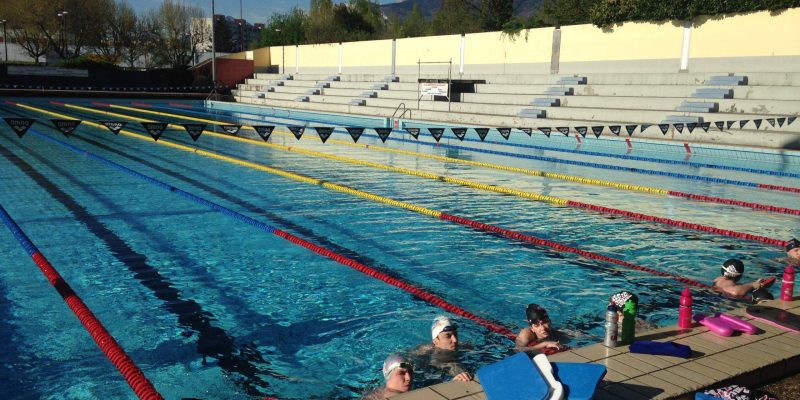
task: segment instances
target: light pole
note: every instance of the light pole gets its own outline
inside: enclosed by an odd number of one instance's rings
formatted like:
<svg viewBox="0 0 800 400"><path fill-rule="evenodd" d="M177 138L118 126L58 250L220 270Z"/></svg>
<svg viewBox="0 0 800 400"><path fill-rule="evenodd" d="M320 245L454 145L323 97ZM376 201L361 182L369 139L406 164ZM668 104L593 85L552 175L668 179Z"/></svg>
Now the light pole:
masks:
<svg viewBox="0 0 800 400"><path fill-rule="evenodd" d="M4 46L5 62L8 63L8 51L7 44L8 38L6 32L6 25L8 21L9 20L3 19L0 22L3 26L3 32Z"/></svg>
<svg viewBox="0 0 800 400"><path fill-rule="evenodd" d="M285 36L281 28L276 28L275 31L281 33L282 53L282 54L281 74L285 74L285 50L284 52L285 46Z"/></svg>
<svg viewBox="0 0 800 400"><path fill-rule="evenodd" d="M212 0L211 26L212 34L212 77L212 84L213 88L212 91L216 91L216 67L215 44L215 4L214 0Z"/></svg>
<svg viewBox="0 0 800 400"><path fill-rule="evenodd" d="M66 26L67 28L66 18L69 11L61 11L56 15L60 18L61 26L61 31L63 50L64 54L64 58L68 58L68 46L67 31Z"/></svg>

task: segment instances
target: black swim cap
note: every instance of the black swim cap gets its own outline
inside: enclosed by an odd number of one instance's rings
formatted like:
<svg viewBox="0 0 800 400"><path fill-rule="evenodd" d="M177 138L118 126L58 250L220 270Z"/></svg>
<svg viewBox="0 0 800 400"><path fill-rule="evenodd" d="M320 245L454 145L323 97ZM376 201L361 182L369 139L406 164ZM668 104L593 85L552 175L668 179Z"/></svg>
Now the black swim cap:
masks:
<svg viewBox="0 0 800 400"><path fill-rule="evenodd" d="M786 243L785 247L785 251L788 252L792 250L793 249L800 247L800 242L797 238L793 238Z"/></svg>
<svg viewBox="0 0 800 400"><path fill-rule="evenodd" d="M735 259L729 259L723 263L723 265L721 268L721 274L726 277L732 279L736 282L740 279L744 271L744 266L741 260Z"/></svg>
<svg viewBox="0 0 800 400"><path fill-rule="evenodd" d="M537 304L530 304L527 306L526 313L527 321L532 324L542 322L549 322L550 320L546 310Z"/></svg>

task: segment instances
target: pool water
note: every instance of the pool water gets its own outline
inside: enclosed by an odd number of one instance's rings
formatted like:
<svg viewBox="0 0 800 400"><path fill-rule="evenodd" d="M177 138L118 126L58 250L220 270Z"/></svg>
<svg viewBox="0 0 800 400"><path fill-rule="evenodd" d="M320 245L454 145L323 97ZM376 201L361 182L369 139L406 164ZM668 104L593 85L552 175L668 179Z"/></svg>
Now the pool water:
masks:
<svg viewBox="0 0 800 400"><path fill-rule="evenodd" d="M733 257L745 260L747 279L779 275L784 266L781 249L766 244L600 214L302 154L206 134L194 143L185 132L169 128L158 142L119 135L83 124L67 139L45 120L56 116L7 104L0 106L0 115L40 119L21 140L6 125L0 126L0 202L166 398L354 398L382 384L381 365L387 354L430 342L430 323L443 310L395 287L105 165L38 135L55 138L295 235L433 293L466 310L516 331L524 327L524 308L529 303L542 304L573 347L590 344L602 339L603 312L610 293L626 289L639 294L642 314L658 325L675 324L682 283L487 233L329 189L163 145L172 142L316 178L505 228L707 283L719 274L720 262ZM576 153L574 139L515 133L507 144L494 131L492 142L458 141L449 133L438 146L424 133L418 142L396 131L384 145L369 129L359 141L373 149L320 142L309 129L302 140L275 132L271 142L330 154L786 240L800 231L800 217L538 177L375 150L384 147L796 208L797 194L575 165L514 156L530 155L795 187L800 187L798 178L583 154L580 150L621 155L619 143L587 138ZM0 334L7 342L0 356L0 391L15 399L131 398L135 396L7 230L0 228ZM244 124L382 126L384 120L284 111L206 108L202 102L147 101L162 115L92 105L90 100L61 99L66 103L137 117L179 123L199 118ZM449 315L458 325L460 341L473 345L460 358L470 371L512 354L513 342L465 318ZM712 148L691 157L690 161L800 174L796 155ZM33 99L14 99L40 109L84 120L123 119ZM666 160L683 161L682 146L644 143L630 154ZM695 312L710 312L744 305L695 288ZM421 368L415 386L440 382L444 377L434 369ZM140 135L148 135L137 122L125 128ZM331 139L352 141L345 131L335 133ZM101 100L136 108L128 100ZM503 156L469 149L514 153Z"/></svg>

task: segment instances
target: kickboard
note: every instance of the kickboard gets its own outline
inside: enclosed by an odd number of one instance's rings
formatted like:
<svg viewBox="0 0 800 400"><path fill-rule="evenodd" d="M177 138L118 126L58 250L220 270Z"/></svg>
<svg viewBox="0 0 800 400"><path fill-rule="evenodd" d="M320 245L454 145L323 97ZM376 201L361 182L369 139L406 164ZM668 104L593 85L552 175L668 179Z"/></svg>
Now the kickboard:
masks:
<svg viewBox="0 0 800 400"><path fill-rule="evenodd" d="M553 369L553 374L562 384L564 388L565 399L574 400L588 400L593 399L597 388L605 375L607 371L605 365L586 363L576 363L556 362L552 363Z"/></svg>
<svg viewBox="0 0 800 400"><path fill-rule="evenodd" d="M762 285L763 288L768 288L772 286L775 282L777 278L775 277L770 277L763 280Z"/></svg>
<svg viewBox="0 0 800 400"><path fill-rule="evenodd" d="M712 316L707 316L703 314L698 314L693 315L693 320L709 329L713 333L720 336L727 337L732 335L734 330L730 325L720 318Z"/></svg>
<svg viewBox="0 0 800 400"><path fill-rule="evenodd" d="M747 307L746 312L748 315L756 319L777 327L796 333L800 333L800 315L795 314L784 310L773 307L756 305Z"/></svg>
<svg viewBox="0 0 800 400"><path fill-rule="evenodd" d="M477 376L488 400L522 399L539 400L548 399L550 392L550 387L539 370L524 351L513 356L481 368L477 372Z"/></svg>

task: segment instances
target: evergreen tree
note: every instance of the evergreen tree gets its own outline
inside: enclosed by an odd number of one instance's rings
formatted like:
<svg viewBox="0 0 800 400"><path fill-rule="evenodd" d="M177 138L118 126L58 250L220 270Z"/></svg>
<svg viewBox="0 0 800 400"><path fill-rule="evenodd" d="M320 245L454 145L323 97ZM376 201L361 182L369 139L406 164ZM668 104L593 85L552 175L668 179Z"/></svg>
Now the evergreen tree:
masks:
<svg viewBox="0 0 800 400"><path fill-rule="evenodd" d="M482 0L481 5L481 26L483 30L490 31L494 31L501 30L504 25L512 19L514 13L513 0Z"/></svg>
<svg viewBox="0 0 800 400"><path fill-rule="evenodd" d="M407 17L403 25L403 32L406 37L417 37L429 34L429 26L417 4L414 4L410 13Z"/></svg>

